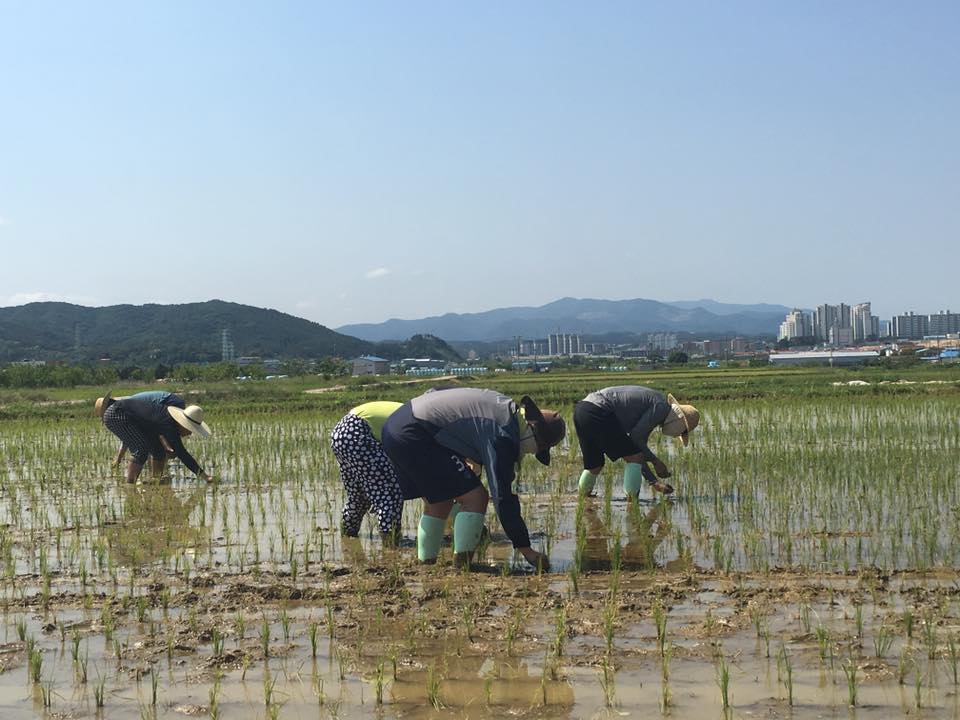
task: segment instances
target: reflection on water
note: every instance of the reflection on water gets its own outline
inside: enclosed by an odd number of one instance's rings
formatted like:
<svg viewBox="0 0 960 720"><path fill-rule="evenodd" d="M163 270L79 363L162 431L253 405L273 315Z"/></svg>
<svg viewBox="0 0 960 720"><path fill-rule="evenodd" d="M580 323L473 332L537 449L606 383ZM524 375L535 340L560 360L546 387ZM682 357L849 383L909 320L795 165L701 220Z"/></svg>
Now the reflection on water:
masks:
<svg viewBox="0 0 960 720"><path fill-rule="evenodd" d="M356 659L358 672L368 682L375 683L378 675L384 678L390 703L398 714L431 716L434 704L449 711L455 709L465 713L464 717L489 717L495 708L538 707L538 717L570 717L576 700L573 686L567 678L563 677L555 663L544 664L545 656L508 657L483 652L479 646L459 645L452 647L448 641L429 640L418 644L415 668L403 668L396 678L391 677L390 662L385 657L366 655Z"/></svg>
<svg viewBox="0 0 960 720"><path fill-rule="evenodd" d="M191 515L205 497L207 490L205 485L195 485L185 489L175 488L168 484L123 485L122 491L123 511L116 524L105 528L105 535L116 561L120 564L136 567L167 560L188 547L198 553L210 545L210 529L204 525L192 526L190 522Z"/></svg>
<svg viewBox="0 0 960 720"><path fill-rule="evenodd" d="M653 570L661 567L655 560L656 551L671 534L671 515L674 504L664 498L649 505L631 503L627 505L624 521L626 525L626 535L618 551L621 570ZM609 571L614 563L615 542L619 536L602 517L596 501L589 498L584 506L584 519L586 526L586 533L580 566L582 571ZM687 566L688 562L681 557L662 564L662 569L677 571Z"/></svg>

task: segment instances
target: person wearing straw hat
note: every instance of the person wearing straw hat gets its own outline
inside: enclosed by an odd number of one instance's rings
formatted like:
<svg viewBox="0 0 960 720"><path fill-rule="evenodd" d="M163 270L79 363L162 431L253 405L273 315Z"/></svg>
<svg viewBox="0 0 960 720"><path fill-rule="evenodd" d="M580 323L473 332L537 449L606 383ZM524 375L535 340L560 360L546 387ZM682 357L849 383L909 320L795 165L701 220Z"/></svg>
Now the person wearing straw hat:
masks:
<svg viewBox="0 0 960 720"><path fill-rule="evenodd" d="M97 398L95 402L95 415L102 419L106 408L115 401L124 399L128 397L151 401L165 406L173 398L180 400L178 396L166 391L144 391L131 396L113 397L109 391L102 397ZM117 454L111 464L112 467L119 467L127 450L126 444L121 440ZM162 474L166 459L159 461L152 457L153 472L156 477Z"/></svg>
<svg viewBox="0 0 960 720"><path fill-rule="evenodd" d="M203 481L212 482L212 477L204 471L183 445L182 438L194 434L207 438L211 433L209 426L204 422L202 408L197 405L187 405L181 396L171 393L154 391L117 399L112 398L109 393L95 402L95 413L101 417L104 425L121 440L121 448L116 460L118 464L125 450L129 450L132 457L127 467L125 476L128 483L136 482L148 457L152 457L155 474L161 472L168 456L175 456Z"/></svg>
<svg viewBox="0 0 960 720"><path fill-rule="evenodd" d="M604 454L612 461L622 458L626 461L622 483L629 499L638 498L644 478L654 491L666 494L673 493L673 487L662 480L670 477L671 473L663 461L655 455L648 445L649 434L658 426L664 435L676 437L685 447L689 442L689 432L699 425L700 414L694 406L678 403L672 395L665 395L650 388L638 386L618 386L605 388L589 394L574 407L574 423L580 445L584 468L579 481L579 489L582 494L591 494L604 464ZM648 463L653 465L655 476Z"/></svg>
<svg viewBox="0 0 960 720"><path fill-rule="evenodd" d="M364 515L371 510L377 515L381 536L386 544L395 544L398 539L404 499L399 479L390 460L385 454L380 440L382 427L391 414L401 407L401 402L373 401L354 407L334 426L330 436L331 448L339 465L341 480L347 495L342 511L341 527L342 535L357 538Z"/></svg>
<svg viewBox="0 0 960 720"><path fill-rule="evenodd" d="M387 419L382 429L382 445L398 473L405 498L424 497L424 508L418 530L418 559L422 562L435 562L439 552L446 519L456 501L461 507L453 523L454 560L458 567L468 566L483 534L486 509L491 497L500 522L515 548L534 567L549 569L549 560L544 554L532 549L529 535L513 485L517 467L524 455L533 454L544 466L550 463L550 449L565 437L565 423L557 413L539 409L530 396L524 396L519 403L495 391L472 388L454 388L426 393L407 402ZM478 462L486 474L489 492L484 488L471 460Z"/></svg>

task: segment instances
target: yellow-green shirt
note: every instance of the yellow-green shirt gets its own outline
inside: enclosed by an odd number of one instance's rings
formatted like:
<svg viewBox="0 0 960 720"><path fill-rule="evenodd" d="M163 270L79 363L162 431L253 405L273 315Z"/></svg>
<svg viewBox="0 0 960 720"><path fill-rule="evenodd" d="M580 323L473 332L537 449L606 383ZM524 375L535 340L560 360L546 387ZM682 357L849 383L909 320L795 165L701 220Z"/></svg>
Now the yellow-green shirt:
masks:
<svg viewBox="0 0 960 720"><path fill-rule="evenodd" d="M380 442L382 428L388 417L401 407L401 403L389 401L373 401L357 406L349 412L365 420L370 427L375 438Z"/></svg>

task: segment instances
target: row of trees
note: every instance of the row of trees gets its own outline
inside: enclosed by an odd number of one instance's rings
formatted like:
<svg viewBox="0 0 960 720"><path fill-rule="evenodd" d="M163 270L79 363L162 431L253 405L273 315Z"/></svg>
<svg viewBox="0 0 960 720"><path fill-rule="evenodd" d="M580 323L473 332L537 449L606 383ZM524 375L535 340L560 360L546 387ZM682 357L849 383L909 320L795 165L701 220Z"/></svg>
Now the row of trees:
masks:
<svg viewBox="0 0 960 720"><path fill-rule="evenodd" d="M45 365L14 364L0 368L0 388L16 389L85 386L109 386L119 381L151 381L161 379L168 379L181 382L231 380L239 377L262 379L270 375L281 374L291 376L318 374L328 378L350 374L350 364L338 359L327 358L315 363L299 360L293 360L283 363L279 369L268 370L262 365L255 364L241 367L231 363L218 363L202 364L188 363L172 366L161 364L146 367L132 366L51 364Z"/></svg>

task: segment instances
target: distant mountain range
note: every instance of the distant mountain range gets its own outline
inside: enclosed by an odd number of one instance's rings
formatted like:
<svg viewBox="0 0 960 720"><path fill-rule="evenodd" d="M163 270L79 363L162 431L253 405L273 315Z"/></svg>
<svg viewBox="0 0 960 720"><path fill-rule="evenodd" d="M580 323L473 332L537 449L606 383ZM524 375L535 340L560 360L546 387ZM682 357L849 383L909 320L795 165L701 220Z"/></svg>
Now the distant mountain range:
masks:
<svg viewBox="0 0 960 720"><path fill-rule="evenodd" d="M64 303L44 302L0 309L0 361L16 361L29 359L94 361L108 357L115 361L135 364L219 361L222 356L222 331L229 328L237 356L259 356L265 358L316 358L334 356L349 358L364 354L379 355L389 359L413 356L458 359L457 353L440 339L419 335L401 343L375 343L344 335L316 323L276 311L216 300L178 305L122 305L93 308Z"/></svg>
<svg viewBox="0 0 960 720"><path fill-rule="evenodd" d="M426 333L440 337L447 341L498 341L520 336L527 338L542 338L554 332L577 333L587 336L599 336L614 333L639 333L667 331L707 334L776 335L779 325L791 308L779 305L762 304L748 305L727 304L708 299L667 303L646 299L619 300L579 299L566 297L539 307L513 307L468 314L448 314L413 320L391 319L377 324L350 324L337 328L338 332L370 341L393 340Z"/></svg>
<svg viewBox="0 0 960 720"><path fill-rule="evenodd" d="M643 299L617 301L564 298L540 307L514 307L469 314L450 314L417 320L390 320L377 324L347 325L336 330L277 311L217 300L179 305L122 305L94 308L50 301L0 309L0 362L34 359L92 361L107 357L116 362L141 365L154 363L213 362L222 358L222 330L230 329L236 356L259 356L265 358L314 358L371 354L393 359L424 356L457 360L459 355L447 342L499 342L516 337L541 338L555 331L597 337L664 331L710 334L774 335L790 307L774 305L734 305L705 300L666 303Z"/></svg>

